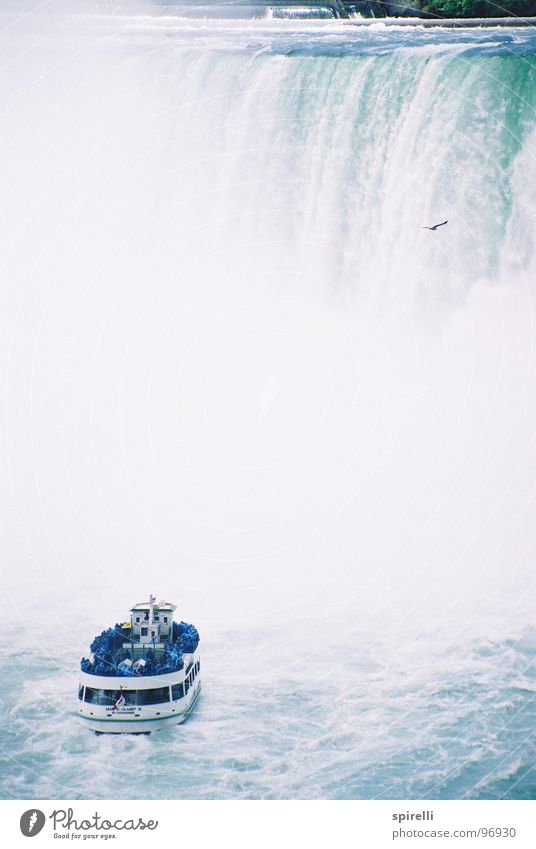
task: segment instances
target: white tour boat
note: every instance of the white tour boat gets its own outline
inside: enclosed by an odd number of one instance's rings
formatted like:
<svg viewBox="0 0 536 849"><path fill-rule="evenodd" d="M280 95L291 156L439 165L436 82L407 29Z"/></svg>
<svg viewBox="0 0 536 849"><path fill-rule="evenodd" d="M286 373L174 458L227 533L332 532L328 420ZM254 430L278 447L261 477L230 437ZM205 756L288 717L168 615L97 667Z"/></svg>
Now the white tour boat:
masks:
<svg viewBox="0 0 536 849"><path fill-rule="evenodd" d="M98 733L146 733L183 722L194 707L201 688L200 671L199 635L194 626L184 622L177 623L172 620L176 606L150 597L149 602L137 604L132 608L129 621L104 631L91 644L92 659L82 658L79 684L77 717L87 727Z"/></svg>

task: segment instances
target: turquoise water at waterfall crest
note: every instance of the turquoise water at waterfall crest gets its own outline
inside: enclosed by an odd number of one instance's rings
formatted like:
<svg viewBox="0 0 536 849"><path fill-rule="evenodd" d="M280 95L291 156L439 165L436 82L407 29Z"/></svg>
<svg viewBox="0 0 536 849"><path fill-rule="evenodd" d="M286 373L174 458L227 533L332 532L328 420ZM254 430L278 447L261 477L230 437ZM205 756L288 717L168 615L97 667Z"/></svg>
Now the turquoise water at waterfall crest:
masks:
<svg viewBox="0 0 536 849"><path fill-rule="evenodd" d="M3 798L415 799L536 797L535 445L536 35L524 28L453 30L353 26L343 21L200 17L167 4L7 3L0 13L2 140L0 346L4 439L0 453L2 618L0 728L0 792ZM94 635L122 618L151 592L178 604L178 617L194 623L201 634L203 695L186 724L147 736L96 736L75 723L78 665ZM448 219L435 233L423 228Z"/></svg>

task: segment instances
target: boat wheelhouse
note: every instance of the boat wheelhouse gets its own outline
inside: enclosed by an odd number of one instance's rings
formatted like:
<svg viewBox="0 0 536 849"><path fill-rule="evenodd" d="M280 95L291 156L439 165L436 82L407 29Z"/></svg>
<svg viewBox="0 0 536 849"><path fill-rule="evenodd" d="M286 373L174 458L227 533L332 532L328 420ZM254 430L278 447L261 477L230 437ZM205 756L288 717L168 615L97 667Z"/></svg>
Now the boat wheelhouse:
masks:
<svg viewBox="0 0 536 849"><path fill-rule="evenodd" d="M87 727L98 733L146 733L183 722L194 707L201 689L200 672L199 633L192 624L174 621L176 606L150 596L149 602L134 605L130 612L130 620L104 631L94 639L90 647L92 658L82 658L79 685L77 718Z"/></svg>

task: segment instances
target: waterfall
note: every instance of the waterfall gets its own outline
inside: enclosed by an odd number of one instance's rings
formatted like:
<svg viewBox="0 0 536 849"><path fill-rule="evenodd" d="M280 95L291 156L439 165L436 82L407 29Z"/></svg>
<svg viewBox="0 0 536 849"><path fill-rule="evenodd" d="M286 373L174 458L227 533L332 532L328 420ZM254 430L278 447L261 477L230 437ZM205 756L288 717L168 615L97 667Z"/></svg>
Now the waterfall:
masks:
<svg viewBox="0 0 536 849"><path fill-rule="evenodd" d="M502 274L502 254L512 248L509 224L515 202L513 169L534 122L535 61L509 55L483 56L456 45L449 49L433 44L427 49L403 49L384 56L297 56L219 52L173 56L165 68L167 98L172 93L176 125L184 128L177 159L184 170L170 176L169 197L180 193L190 224L193 215L204 249L237 250L239 263L265 263L263 244L274 242L269 261L300 274L322 274L333 292L344 290L375 299L395 291L409 309L434 304L442 312L462 303L469 290L480 281L507 283ZM449 218L449 227L434 236L420 227ZM190 250L199 256L199 242Z"/></svg>
<svg viewBox="0 0 536 849"><path fill-rule="evenodd" d="M168 561L171 581L177 555L197 577L195 587L237 590L249 573L255 603L264 609L285 581L291 605L301 599L303 577L315 595L325 593L326 570L345 584L405 583L406 569L428 569L441 583L444 570L463 570L510 533L521 548L510 511L533 515L528 493L532 456L528 441L536 411L527 394L532 365L534 199L529 189L534 160L536 72L530 32L415 32L378 28L356 32L340 23L315 21L193 21L139 12L67 18L52 32L58 61L50 62L49 47L16 28L6 95L10 118L4 156L7 205L5 273L18 321L7 326L15 465L44 486L33 505L13 502L37 524L47 515L63 541L65 508L88 542L87 564L115 562L125 580L136 562ZM466 545L464 498L471 503L473 525L490 520L492 526L470 554ZM22 67L17 54L27 37L33 60ZM449 223L435 233L422 228L447 219ZM271 592L258 596L253 588L269 581Z"/></svg>

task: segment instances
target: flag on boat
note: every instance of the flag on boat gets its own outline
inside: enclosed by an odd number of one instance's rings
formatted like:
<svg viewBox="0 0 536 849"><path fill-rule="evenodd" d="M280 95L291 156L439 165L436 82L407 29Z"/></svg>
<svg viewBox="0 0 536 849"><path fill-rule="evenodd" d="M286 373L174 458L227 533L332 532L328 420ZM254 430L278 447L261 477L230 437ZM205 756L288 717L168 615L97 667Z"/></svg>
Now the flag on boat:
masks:
<svg viewBox="0 0 536 849"><path fill-rule="evenodd" d="M125 698L123 694L121 694L117 701L114 704L112 709L121 709L125 704Z"/></svg>

